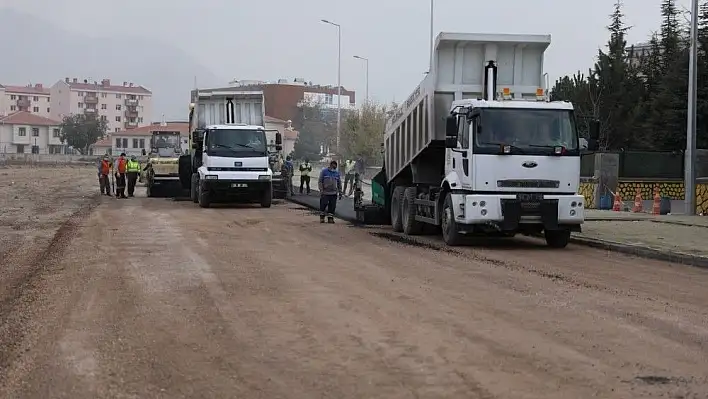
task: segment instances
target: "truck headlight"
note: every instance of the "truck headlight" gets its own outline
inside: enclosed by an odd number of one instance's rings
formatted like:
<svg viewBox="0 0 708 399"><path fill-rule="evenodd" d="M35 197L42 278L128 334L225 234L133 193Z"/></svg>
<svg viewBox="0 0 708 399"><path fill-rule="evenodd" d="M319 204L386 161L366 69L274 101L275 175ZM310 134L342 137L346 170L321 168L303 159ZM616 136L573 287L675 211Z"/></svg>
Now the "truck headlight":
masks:
<svg viewBox="0 0 708 399"><path fill-rule="evenodd" d="M259 180L271 180L272 176L270 175L259 175Z"/></svg>
<svg viewBox="0 0 708 399"><path fill-rule="evenodd" d="M218 180L218 175L205 175L205 179L210 180Z"/></svg>

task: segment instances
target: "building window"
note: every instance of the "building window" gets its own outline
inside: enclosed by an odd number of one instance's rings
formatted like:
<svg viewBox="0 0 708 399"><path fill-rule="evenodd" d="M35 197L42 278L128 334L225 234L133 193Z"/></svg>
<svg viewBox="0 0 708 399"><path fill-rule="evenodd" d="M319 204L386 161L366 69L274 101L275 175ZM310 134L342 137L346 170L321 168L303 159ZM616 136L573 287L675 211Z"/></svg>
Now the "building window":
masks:
<svg viewBox="0 0 708 399"><path fill-rule="evenodd" d="M139 142L139 148L145 148L145 139L140 139Z"/></svg>
<svg viewBox="0 0 708 399"><path fill-rule="evenodd" d="M133 139L133 148L140 148L138 147L139 141L138 139L137 139Z"/></svg>
<svg viewBox="0 0 708 399"><path fill-rule="evenodd" d="M138 123L143 123L143 117L138 117Z"/></svg>
<svg viewBox="0 0 708 399"><path fill-rule="evenodd" d="M115 119L116 122L121 122L121 118L120 116L116 116Z"/></svg>
<svg viewBox="0 0 708 399"><path fill-rule="evenodd" d="M78 96L81 97L83 97L85 93L80 91L79 93L78 91Z"/></svg>
<svg viewBox="0 0 708 399"><path fill-rule="evenodd" d="M115 132L119 132L120 129L119 128L115 128L114 131Z"/></svg>
<svg viewBox="0 0 708 399"><path fill-rule="evenodd" d="M106 121L107 121L107 116L105 115L101 115L100 118L101 120Z"/></svg>
<svg viewBox="0 0 708 399"><path fill-rule="evenodd" d="M15 105L11 105L10 108L11 111L15 111L16 110L16 106Z"/></svg>
<svg viewBox="0 0 708 399"><path fill-rule="evenodd" d="M47 108L47 113L50 113L50 108Z"/></svg>
<svg viewBox="0 0 708 399"><path fill-rule="evenodd" d="M10 98L12 100L16 100L16 95L11 95Z"/></svg>
<svg viewBox="0 0 708 399"><path fill-rule="evenodd" d="M120 138L116 138L115 145L117 148L121 148L121 140ZM117 129L116 130L117 132Z"/></svg>
<svg viewBox="0 0 708 399"><path fill-rule="evenodd" d="M39 111L39 107L33 107L33 112L38 113Z"/></svg>
<svg viewBox="0 0 708 399"><path fill-rule="evenodd" d="M121 139L124 141L122 141L123 147L121 148L128 148L128 139L126 138Z"/></svg>
<svg viewBox="0 0 708 399"><path fill-rule="evenodd" d="M101 104L101 109L106 110L107 108L107 104Z"/></svg>
<svg viewBox="0 0 708 399"><path fill-rule="evenodd" d="M119 104L117 104L115 108L116 108L117 111L120 111L121 109L121 105Z"/></svg>
<svg viewBox="0 0 708 399"><path fill-rule="evenodd" d="M78 104L78 108L83 108L84 104L80 102Z"/></svg>
<svg viewBox="0 0 708 399"><path fill-rule="evenodd" d="M18 154L22 154L25 153L25 146L23 145L16 145L16 151Z"/></svg>
<svg viewBox="0 0 708 399"><path fill-rule="evenodd" d="M34 96L33 99L34 102L39 101L39 97L38 96Z"/></svg>
<svg viewBox="0 0 708 399"><path fill-rule="evenodd" d="M35 137L39 137L39 129L37 128L32 128L32 136Z"/></svg>
<svg viewBox="0 0 708 399"><path fill-rule="evenodd" d="M46 97L46 102L50 102L50 98L48 97Z"/></svg>
<svg viewBox="0 0 708 399"><path fill-rule="evenodd" d="M106 98L107 97L107 93L101 93L101 98Z"/></svg>
<svg viewBox="0 0 708 399"><path fill-rule="evenodd" d="M122 98L121 94L116 94L116 99L121 99Z"/></svg>
<svg viewBox="0 0 708 399"><path fill-rule="evenodd" d="M18 130L18 136L23 137L27 136L26 135L26 128L24 127L20 127Z"/></svg>
<svg viewBox="0 0 708 399"><path fill-rule="evenodd" d="M60 136L60 129L55 129L57 128L53 129L53 137L55 138L59 138Z"/></svg>
<svg viewBox="0 0 708 399"><path fill-rule="evenodd" d="M141 94L139 97L139 100L143 100L144 98L143 94L142 96Z"/></svg>

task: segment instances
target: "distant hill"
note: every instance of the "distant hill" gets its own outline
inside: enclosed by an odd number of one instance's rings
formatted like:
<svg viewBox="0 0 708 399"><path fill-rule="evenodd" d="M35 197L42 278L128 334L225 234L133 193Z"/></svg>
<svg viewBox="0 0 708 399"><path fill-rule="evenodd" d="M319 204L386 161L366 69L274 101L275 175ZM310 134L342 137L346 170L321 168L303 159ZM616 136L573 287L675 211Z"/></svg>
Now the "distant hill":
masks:
<svg viewBox="0 0 708 399"><path fill-rule="evenodd" d="M161 120L163 112L168 120L186 120L190 93L196 75L200 86L218 85L226 83L227 79L218 77L180 49L147 38L123 36L116 38L101 38L69 32L33 16L6 9L0 9L0 37L4 38L0 43L0 83L21 85L31 83L50 85L65 77L90 78L99 82L102 78L109 78L113 82L127 81L142 85L152 90L154 107L153 121Z"/></svg>

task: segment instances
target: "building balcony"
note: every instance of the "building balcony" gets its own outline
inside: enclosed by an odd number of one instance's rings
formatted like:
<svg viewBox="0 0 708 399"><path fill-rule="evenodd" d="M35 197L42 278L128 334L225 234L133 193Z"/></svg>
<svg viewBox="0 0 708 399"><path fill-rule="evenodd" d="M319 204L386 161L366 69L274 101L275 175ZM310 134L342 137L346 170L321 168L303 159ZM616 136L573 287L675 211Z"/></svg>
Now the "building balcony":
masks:
<svg viewBox="0 0 708 399"><path fill-rule="evenodd" d="M21 98L17 100L17 107L20 108L29 108L31 104L31 101L27 98Z"/></svg>
<svg viewBox="0 0 708 399"><path fill-rule="evenodd" d="M124 124L125 128L128 129L136 128L138 125L138 123L134 121L135 122L127 121Z"/></svg>
<svg viewBox="0 0 708 399"><path fill-rule="evenodd" d="M97 108L85 108L84 111L84 113L94 115L98 112Z"/></svg>
<svg viewBox="0 0 708 399"><path fill-rule="evenodd" d="M136 99L129 99L129 98L125 100L125 105L128 106L137 106L138 104L138 100Z"/></svg>
<svg viewBox="0 0 708 399"><path fill-rule="evenodd" d="M84 103L89 104L97 104L98 102L98 97L95 95L91 94L87 94L84 98Z"/></svg>
<svg viewBox="0 0 708 399"><path fill-rule="evenodd" d="M125 117L128 118L136 118L138 117L138 113L137 109L126 109L125 112Z"/></svg>

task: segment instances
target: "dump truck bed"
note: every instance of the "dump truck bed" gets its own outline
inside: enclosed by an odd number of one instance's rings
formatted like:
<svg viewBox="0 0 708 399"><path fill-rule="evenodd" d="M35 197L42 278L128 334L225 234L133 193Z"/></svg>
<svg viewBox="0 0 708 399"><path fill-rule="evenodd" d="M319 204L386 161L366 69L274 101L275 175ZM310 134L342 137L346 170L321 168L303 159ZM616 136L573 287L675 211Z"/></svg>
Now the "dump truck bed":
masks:
<svg viewBox="0 0 708 399"><path fill-rule="evenodd" d="M455 100L481 98L484 91L484 68L490 60L496 61L498 70L497 86L500 91L507 87L516 99L536 99L536 91L543 86L543 55L551 40L550 35L484 34L464 33L442 33L438 34L435 44L433 68L408 98L387 121L384 142L388 183L394 180L418 155L431 146L442 146L445 138L445 118Z"/></svg>

